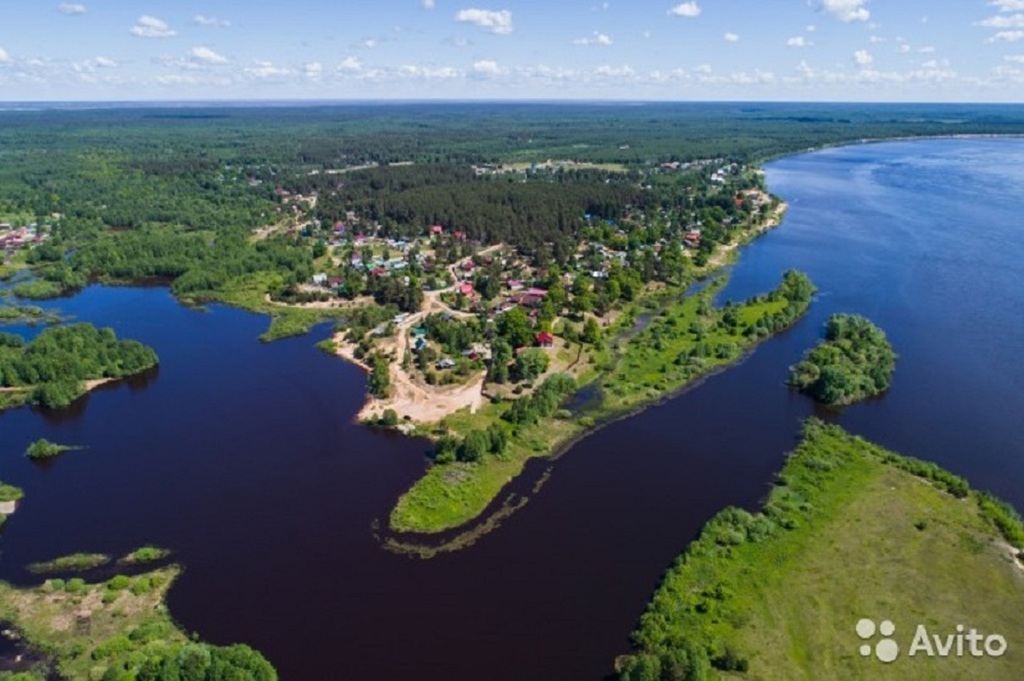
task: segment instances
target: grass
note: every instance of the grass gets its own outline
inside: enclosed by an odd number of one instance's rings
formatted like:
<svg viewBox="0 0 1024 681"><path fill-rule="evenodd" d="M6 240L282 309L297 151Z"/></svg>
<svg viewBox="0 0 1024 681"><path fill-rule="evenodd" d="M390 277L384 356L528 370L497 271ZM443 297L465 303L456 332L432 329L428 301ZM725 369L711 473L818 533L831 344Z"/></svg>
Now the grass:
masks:
<svg viewBox="0 0 1024 681"><path fill-rule="evenodd" d="M737 361L761 337L744 335L746 325L782 312L787 306L786 301L767 298L752 299L734 310L738 321L732 325L723 323L724 310L711 307L709 300L724 283L724 279L699 295L662 302L662 314L646 329L628 340L617 355L604 348L595 352L594 369L581 371L581 375L602 381L604 400L578 419L543 418L538 424L513 430L501 417L508 405L488 404L472 415L466 409L446 418L443 425L460 436L498 423L509 430L509 448L500 456L486 456L477 463L434 465L400 497L389 518L390 529L400 532L435 533L461 526L477 518L500 493L503 487L521 472L528 459L549 456L600 421L614 419L681 388L715 370ZM808 300L788 310L794 320L807 311ZM687 355L699 345L704 356L679 362L679 357ZM689 329L695 322L703 328L699 341ZM596 365L612 365L611 371L601 373Z"/></svg>
<svg viewBox="0 0 1024 681"><path fill-rule="evenodd" d="M1024 573L985 505L986 495L968 491L962 480L880 448L837 428L814 420L806 426L804 439L786 464L762 512L755 515L731 508L712 519L664 578L635 634L640 654L619 660L619 667L635 666L684 648L701 650L720 667L742 660L750 670L735 676L714 668L706 678L790 679L1017 679L1024 652L1011 644L1006 656L998 659L906 657L916 626L924 623L932 634L955 634L958 623L1017 641L1024 632L1024 612L1018 606L1024 591ZM893 621L904 656L889 666L857 654L861 642L853 629L860 618ZM1019 517L1014 519L1012 532L1021 532Z"/></svg>
<svg viewBox="0 0 1024 681"><path fill-rule="evenodd" d="M51 458L66 452L80 449L80 447L57 444L42 438L31 443L26 451L26 456L31 459L37 460Z"/></svg>
<svg viewBox="0 0 1024 681"><path fill-rule="evenodd" d="M60 284L47 280L37 279L20 283L14 286L12 290L15 295L21 298L28 299L42 300L56 298L60 296L65 292L63 288Z"/></svg>
<svg viewBox="0 0 1024 681"><path fill-rule="evenodd" d="M22 489L8 484L0 483L0 502L5 502L18 501L24 497L24 493Z"/></svg>
<svg viewBox="0 0 1024 681"><path fill-rule="evenodd" d="M279 274L264 272L234 278L220 290L196 297L208 301L214 301L241 308L253 312L270 315L270 325L267 331L259 337L261 341L268 342L288 337L303 335L318 323L345 315L346 311L338 308L330 309L302 308L275 304L266 300L267 291L277 288L283 283Z"/></svg>
<svg viewBox="0 0 1024 681"><path fill-rule="evenodd" d="M584 430L578 423L547 418L538 424L519 430L502 456L487 455L481 462L432 466L398 501L391 514L389 523L392 531L434 533L456 527L477 518L498 495L507 483L520 474L527 461L532 458L551 455L552 449ZM445 420L451 430L461 434L475 429L485 429L493 423L506 424L499 419L504 408L490 403L473 415L463 409Z"/></svg>
<svg viewBox="0 0 1024 681"><path fill-rule="evenodd" d="M56 323L63 320L60 316L35 306L0 305L0 325L9 324L27 324L34 325L44 323Z"/></svg>
<svg viewBox="0 0 1024 681"><path fill-rule="evenodd" d="M151 546L143 546L130 553L118 561L119 563L130 564L143 564L155 562L162 560L171 555L171 551L163 548Z"/></svg>
<svg viewBox="0 0 1024 681"><path fill-rule="evenodd" d="M173 565L131 577L119 575L100 583L88 583L81 579L50 579L36 588L17 588L0 582L0 617L23 636L25 642L54 661L61 679L135 679L142 668L149 668L146 678L233 678L257 681L276 681L276 673L260 655L244 646L219 648L190 640L171 618L165 604L166 591L181 572L181 567ZM179 671L186 658L206 659L187 677ZM28 678L51 678L40 665ZM216 677L210 664L211 655L221 670Z"/></svg>
<svg viewBox="0 0 1024 681"><path fill-rule="evenodd" d="M75 553L44 562L33 563L27 566L28 571L37 574L51 574L67 572L84 572L110 563L112 559L108 554Z"/></svg>

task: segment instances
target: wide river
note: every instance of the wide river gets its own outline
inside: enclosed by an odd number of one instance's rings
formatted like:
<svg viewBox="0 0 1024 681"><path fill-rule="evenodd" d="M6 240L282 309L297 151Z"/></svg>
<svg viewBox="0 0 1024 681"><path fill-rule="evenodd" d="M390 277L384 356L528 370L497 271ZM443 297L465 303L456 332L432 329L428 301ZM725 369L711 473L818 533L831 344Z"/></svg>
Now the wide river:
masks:
<svg viewBox="0 0 1024 681"><path fill-rule="evenodd" d="M750 359L690 392L584 439L556 462L533 462L515 489L526 490L549 468L551 479L526 507L470 549L425 561L385 552L374 539L370 527L425 468L426 443L364 429L352 423L366 385L362 372L313 348L327 330L263 346L257 340L267 321L223 306L200 312L177 305L165 289L93 287L52 307L155 346L163 362L157 373L145 379L102 389L63 413L22 409L0 415L0 479L25 487L26 499L0 537L0 579L33 584L23 565L75 551L123 553L145 542L169 547L188 569L170 592L170 610L184 627L215 643L246 642L265 652L286 679L598 680L607 675L663 571L710 516L727 504L755 508L813 406L784 386L787 367L815 342L829 313L864 313L887 331L900 356L894 385L883 398L824 416L886 446L939 463L1024 508L1024 235L1019 202L1024 190L1024 139L899 141L834 149L783 159L767 167L769 188L791 204L783 225L745 250L725 295L736 298L770 289L786 267L806 270L821 291L809 314L794 329L762 345ZM22 457L26 444L39 437L88 447L41 466Z"/></svg>

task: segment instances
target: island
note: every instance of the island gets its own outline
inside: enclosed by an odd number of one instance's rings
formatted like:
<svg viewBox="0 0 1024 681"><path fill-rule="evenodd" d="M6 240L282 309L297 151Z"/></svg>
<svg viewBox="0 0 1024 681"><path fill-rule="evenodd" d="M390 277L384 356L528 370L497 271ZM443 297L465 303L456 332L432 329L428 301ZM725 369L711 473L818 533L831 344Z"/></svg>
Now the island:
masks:
<svg viewBox="0 0 1024 681"><path fill-rule="evenodd" d="M825 340L807 353L803 360L791 368L789 384L825 405L846 405L880 394L889 388L894 373L897 356L883 331L861 315L837 314L831 316L826 325Z"/></svg>
<svg viewBox="0 0 1024 681"><path fill-rule="evenodd" d="M1024 621L1019 605L1024 589L1022 553L1024 526L1013 508L986 493L972 490L966 481L930 463L898 455L814 418L805 422L802 441L787 460L760 512L728 507L710 520L665 575L633 634L636 650L615 663L622 681L641 681L671 678L692 681L733 678L786 679L877 679L887 670L873 646L890 633L877 634L861 620L892 623L904 656L924 625L928 644L978 627L981 638L1021 631ZM928 655L925 647L915 659L899 661L903 673L918 678L1016 679L1023 653L992 641L998 655Z"/></svg>
<svg viewBox="0 0 1024 681"><path fill-rule="evenodd" d="M81 577L48 579L39 586L23 588L0 583L0 613L10 634L15 635L17 678L26 681L54 678L54 672L67 679L99 679L130 678L139 681L188 678L203 681L220 681L224 679L248 679L254 681L276 681L277 673L264 657L246 645L215 646L190 638L172 619L165 604L166 593L181 571L180 566L172 565L133 575L117 575L100 582L87 582Z"/></svg>
<svg viewBox="0 0 1024 681"><path fill-rule="evenodd" d="M30 444L25 453L28 458L36 460L49 459L69 451L80 449L80 447L60 444L52 442L44 438L42 438Z"/></svg>
<svg viewBox="0 0 1024 681"><path fill-rule="evenodd" d="M90 390L111 381L134 375L156 366L159 360L153 349L134 340L119 340L111 328L100 329L87 322L47 328L28 343L17 334L0 333L0 409L30 403L52 408L66 406Z"/></svg>

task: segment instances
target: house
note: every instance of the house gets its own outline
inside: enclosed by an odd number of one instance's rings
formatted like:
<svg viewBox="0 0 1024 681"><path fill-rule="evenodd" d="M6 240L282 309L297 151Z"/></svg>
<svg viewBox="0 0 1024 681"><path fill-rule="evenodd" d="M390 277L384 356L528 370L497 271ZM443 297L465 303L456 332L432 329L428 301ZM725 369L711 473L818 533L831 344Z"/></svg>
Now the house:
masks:
<svg viewBox="0 0 1024 681"><path fill-rule="evenodd" d="M328 277L327 281L327 285L332 288L337 288L343 285L344 282L342 278L338 277Z"/></svg>
<svg viewBox="0 0 1024 681"><path fill-rule="evenodd" d="M319 273L313 275L312 279L313 283L317 285L322 286L326 285L328 281L328 276L324 273Z"/></svg>
<svg viewBox="0 0 1024 681"><path fill-rule="evenodd" d="M371 275L377 277L382 277L386 276L388 272L387 269L382 266L374 267L370 272Z"/></svg>
<svg viewBox="0 0 1024 681"><path fill-rule="evenodd" d="M462 231L454 231L453 235L455 239L461 241L465 241L467 237L466 233Z"/></svg>
<svg viewBox="0 0 1024 681"><path fill-rule="evenodd" d="M435 236L443 234L444 228L440 225L433 225L429 227L429 232L431 236Z"/></svg>
<svg viewBox="0 0 1024 681"><path fill-rule="evenodd" d="M526 291L526 295L539 298L544 298L547 294L547 290L543 289L535 288L531 288Z"/></svg>
<svg viewBox="0 0 1024 681"><path fill-rule="evenodd" d="M343 233L346 229L346 225L342 222L337 222L334 226L334 231L338 233Z"/></svg>
<svg viewBox="0 0 1024 681"><path fill-rule="evenodd" d="M436 363L437 369L442 370L446 370L454 368L456 365L452 359L448 358L444 358Z"/></svg>
<svg viewBox="0 0 1024 681"><path fill-rule="evenodd" d="M463 296L474 297L476 294L472 283L466 282L457 287L457 292Z"/></svg>
<svg viewBox="0 0 1024 681"><path fill-rule="evenodd" d="M519 291L523 289L524 285L522 281L518 280L510 280L507 285L508 289L513 292Z"/></svg>
<svg viewBox="0 0 1024 681"><path fill-rule="evenodd" d="M536 337L536 345L539 347L543 347L548 348L554 346L554 336L549 332L540 332Z"/></svg>
<svg viewBox="0 0 1024 681"><path fill-rule="evenodd" d="M428 344L427 340L421 337L416 339L413 345L414 352L419 352L426 348Z"/></svg>
<svg viewBox="0 0 1024 681"><path fill-rule="evenodd" d="M472 261L468 260L461 265L462 270L466 272L470 272L474 269L474 265Z"/></svg>

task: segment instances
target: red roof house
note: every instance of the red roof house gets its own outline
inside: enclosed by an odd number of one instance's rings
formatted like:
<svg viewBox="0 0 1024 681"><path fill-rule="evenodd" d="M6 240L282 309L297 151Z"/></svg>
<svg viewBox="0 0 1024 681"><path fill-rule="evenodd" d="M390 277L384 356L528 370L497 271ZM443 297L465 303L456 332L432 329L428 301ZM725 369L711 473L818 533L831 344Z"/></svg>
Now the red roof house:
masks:
<svg viewBox="0 0 1024 681"><path fill-rule="evenodd" d="M554 336L549 332L540 332L536 337L536 345L543 347L552 347L554 343Z"/></svg>

